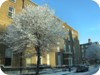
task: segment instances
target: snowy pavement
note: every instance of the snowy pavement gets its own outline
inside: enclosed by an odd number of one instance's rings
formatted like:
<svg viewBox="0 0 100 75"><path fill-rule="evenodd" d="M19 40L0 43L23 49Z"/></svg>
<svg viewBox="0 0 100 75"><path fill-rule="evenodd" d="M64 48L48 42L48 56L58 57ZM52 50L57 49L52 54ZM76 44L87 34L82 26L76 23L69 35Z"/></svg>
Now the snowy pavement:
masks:
<svg viewBox="0 0 100 75"><path fill-rule="evenodd" d="M89 69L89 71L87 72L82 72L76 73L75 70L71 71L72 72L67 71L63 72L62 71L60 72L56 72L44 74L40 74L43 75L92 75L98 71L99 67L90 66Z"/></svg>
<svg viewBox="0 0 100 75"><path fill-rule="evenodd" d="M68 74L66 75L92 75L96 73L98 71L99 67L90 67L88 72L86 72L76 73L76 72Z"/></svg>
<svg viewBox="0 0 100 75"><path fill-rule="evenodd" d="M70 73L67 69L67 71L62 71L62 69L47 69L43 71L40 72L40 75L95 75L93 74L98 75L100 75L100 72L99 74L95 74L99 69L99 67L90 66L89 69L89 71L85 72L80 72L76 73L76 68L72 68L72 71ZM0 71L0 75L3 74L1 75L7 75L5 74L2 72L2 73ZM15 75L15 74L7 74L10 75ZM17 74L16 75L20 75L21 74ZM32 73L31 72L31 74L32 74ZM33 72L33 74L34 74L34 73ZM27 73L27 75L28 75L28 74Z"/></svg>

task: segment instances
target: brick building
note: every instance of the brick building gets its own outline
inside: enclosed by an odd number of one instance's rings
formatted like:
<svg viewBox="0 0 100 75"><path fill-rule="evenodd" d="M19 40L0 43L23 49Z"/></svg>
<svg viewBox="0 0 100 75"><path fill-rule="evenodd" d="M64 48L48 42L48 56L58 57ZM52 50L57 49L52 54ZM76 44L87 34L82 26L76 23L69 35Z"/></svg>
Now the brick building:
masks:
<svg viewBox="0 0 100 75"><path fill-rule="evenodd" d="M78 32L65 23L63 25L66 30L67 32L68 30L68 34L67 34L65 39L61 42L59 43L58 41L58 45L57 47L53 47L51 51L52 52L47 53L43 53L45 54L41 56L41 64L45 64L53 66L60 65L70 65L77 64L81 62L80 54L80 50L78 36ZM0 26L1 32L6 29L6 27L10 24L11 24L13 16L16 14L20 13L24 7L24 6L28 6L26 5L32 4L34 6L38 6L34 3L30 1L32 0L7 0L7 1L3 3L0 9ZM31 55L29 54L32 52L28 49L26 49L26 51L22 53L23 55L23 56L21 60L20 54L11 53L13 52L7 48L8 47L2 44L0 46L0 63L1 65L10 66L20 66L20 61L22 60L22 66L27 66L29 64L36 64L36 62L37 58L35 54L34 55L30 57L23 57L27 54ZM35 51L33 52L35 53Z"/></svg>

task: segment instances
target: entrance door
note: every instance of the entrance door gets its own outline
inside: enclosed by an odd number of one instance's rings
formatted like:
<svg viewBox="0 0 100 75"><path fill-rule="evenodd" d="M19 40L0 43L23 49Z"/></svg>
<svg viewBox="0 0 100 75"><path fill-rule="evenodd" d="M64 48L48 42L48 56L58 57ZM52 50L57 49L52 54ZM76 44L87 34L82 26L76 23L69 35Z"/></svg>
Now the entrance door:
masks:
<svg viewBox="0 0 100 75"><path fill-rule="evenodd" d="M5 52L5 66L11 66L11 64L12 52L10 49L6 49Z"/></svg>
<svg viewBox="0 0 100 75"><path fill-rule="evenodd" d="M5 58L5 66L11 66L11 58Z"/></svg>
<svg viewBox="0 0 100 75"><path fill-rule="evenodd" d="M58 53L57 58L57 62L58 64L57 65L61 66L61 55L62 54Z"/></svg>

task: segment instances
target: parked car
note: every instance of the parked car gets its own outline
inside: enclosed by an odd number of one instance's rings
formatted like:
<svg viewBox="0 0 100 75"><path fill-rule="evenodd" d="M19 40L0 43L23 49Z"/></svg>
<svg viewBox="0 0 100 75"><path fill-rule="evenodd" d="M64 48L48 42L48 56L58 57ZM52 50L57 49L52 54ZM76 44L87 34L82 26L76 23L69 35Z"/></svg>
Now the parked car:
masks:
<svg viewBox="0 0 100 75"><path fill-rule="evenodd" d="M85 64L80 64L82 65L77 65L76 70L76 72L85 72L89 70L89 66Z"/></svg>

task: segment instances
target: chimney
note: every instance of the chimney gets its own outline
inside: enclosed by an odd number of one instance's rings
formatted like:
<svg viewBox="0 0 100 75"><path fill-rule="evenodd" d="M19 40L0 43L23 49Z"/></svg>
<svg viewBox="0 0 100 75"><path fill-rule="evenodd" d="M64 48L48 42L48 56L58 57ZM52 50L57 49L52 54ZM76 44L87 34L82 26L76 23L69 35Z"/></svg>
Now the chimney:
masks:
<svg viewBox="0 0 100 75"><path fill-rule="evenodd" d="M89 37L88 42L89 43L91 43L91 39Z"/></svg>

